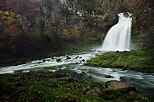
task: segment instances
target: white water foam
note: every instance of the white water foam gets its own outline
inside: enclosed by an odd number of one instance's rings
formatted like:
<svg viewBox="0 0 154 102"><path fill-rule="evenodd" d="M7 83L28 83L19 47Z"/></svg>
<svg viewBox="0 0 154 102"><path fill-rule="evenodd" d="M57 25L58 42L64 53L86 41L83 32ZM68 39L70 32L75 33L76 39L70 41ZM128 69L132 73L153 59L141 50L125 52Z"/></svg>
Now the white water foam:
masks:
<svg viewBox="0 0 154 102"><path fill-rule="evenodd" d="M127 12L128 13L120 13L118 14L119 18L119 20L117 24L112 27L111 28L108 32L100 49L100 50L105 51L128 51L130 50L131 36L131 30L132 20L131 15L133 14L131 14Z"/></svg>
<svg viewBox="0 0 154 102"><path fill-rule="evenodd" d="M95 57L96 55L101 54L101 52L93 51L95 52L91 52L79 54L68 55L56 57L43 59L41 60L37 60L30 62L28 62L28 63L15 66L0 67L0 74L13 73L20 70L35 69L33 68L49 67L62 65L69 64L77 64L81 65L85 63L87 61Z"/></svg>

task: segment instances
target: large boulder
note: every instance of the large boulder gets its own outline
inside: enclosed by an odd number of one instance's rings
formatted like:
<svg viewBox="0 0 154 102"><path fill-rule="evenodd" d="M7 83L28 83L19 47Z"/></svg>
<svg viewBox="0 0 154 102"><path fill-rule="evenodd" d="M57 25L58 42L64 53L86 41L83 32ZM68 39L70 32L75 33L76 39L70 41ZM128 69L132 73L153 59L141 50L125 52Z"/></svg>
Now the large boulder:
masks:
<svg viewBox="0 0 154 102"><path fill-rule="evenodd" d="M125 89L129 91L136 91L136 88L133 86L123 82L115 80L111 80L113 81L109 81L105 83L105 87L107 88L103 89L104 92L109 91L111 91L114 90L112 91L116 90L120 90Z"/></svg>
<svg viewBox="0 0 154 102"><path fill-rule="evenodd" d="M117 92L123 94L123 93L134 92L136 91L136 88L131 85L128 84L120 81L112 80L113 81L109 81L105 83L105 88L103 89L99 87L92 87L88 86L88 87L83 89L83 91L87 94L94 96L99 96L100 98L103 94L107 94L110 93L108 94L115 92L116 93Z"/></svg>

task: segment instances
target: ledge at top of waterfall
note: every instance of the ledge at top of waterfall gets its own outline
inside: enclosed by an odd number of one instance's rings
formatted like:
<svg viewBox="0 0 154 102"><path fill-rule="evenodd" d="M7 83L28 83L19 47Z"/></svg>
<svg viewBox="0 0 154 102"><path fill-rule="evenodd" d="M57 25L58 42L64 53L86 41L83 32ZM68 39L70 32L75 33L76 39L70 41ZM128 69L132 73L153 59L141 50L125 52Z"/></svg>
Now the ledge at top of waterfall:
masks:
<svg viewBox="0 0 154 102"><path fill-rule="evenodd" d="M132 14L128 12L124 13L120 13L118 14L119 18L119 20L117 24L112 27L111 27L106 36L100 49L102 51L128 51L130 50L131 36L131 30L132 20L131 16Z"/></svg>

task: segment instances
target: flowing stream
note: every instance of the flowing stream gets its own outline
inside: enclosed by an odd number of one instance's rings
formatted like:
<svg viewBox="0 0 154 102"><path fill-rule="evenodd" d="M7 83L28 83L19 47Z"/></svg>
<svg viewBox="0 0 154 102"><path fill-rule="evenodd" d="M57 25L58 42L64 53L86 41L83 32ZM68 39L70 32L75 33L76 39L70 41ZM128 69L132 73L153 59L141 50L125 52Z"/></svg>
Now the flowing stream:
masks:
<svg viewBox="0 0 154 102"><path fill-rule="evenodd" d="M26 73L30 72L31 71L45 71L54 72L60 70L68 70L76 72L82 75L90 80L96 81L102 84L103 84L108 81L113 80L117 80L122 81L135 86L139 92L145 93L149 95L154 96L154 92L153 94L154 88L154 73L145 73L132 71L119 69L117 68L111 68L93 67L85 66L84 63L92 58L93 58L105 52L97 51L96 50L94 51L76 54L62 56L47 58L41 60L37 60L29 62L28 63L15 66L1 67L0 68L0 74L5 74L12 73L12 74L21 72Z"/></svg>

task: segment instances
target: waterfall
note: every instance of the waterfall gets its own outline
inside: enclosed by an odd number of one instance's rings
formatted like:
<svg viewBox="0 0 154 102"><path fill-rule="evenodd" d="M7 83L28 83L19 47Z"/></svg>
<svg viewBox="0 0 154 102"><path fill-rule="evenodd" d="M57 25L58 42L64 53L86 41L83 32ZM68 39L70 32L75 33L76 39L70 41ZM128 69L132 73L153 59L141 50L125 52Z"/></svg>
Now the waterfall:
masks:
<svg viewBox="0 0 154 102"><path fill-rule="evenodd" d="M133 15L127 12L125 13L120 13L118 14L119 18L119 20L117 24L112 27L111 27L106 36L101 47L101 50L104 51L128 51L130 50L131 36L131 30L132 20L131 15Z"/></svg>

